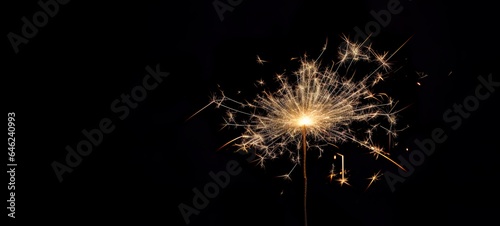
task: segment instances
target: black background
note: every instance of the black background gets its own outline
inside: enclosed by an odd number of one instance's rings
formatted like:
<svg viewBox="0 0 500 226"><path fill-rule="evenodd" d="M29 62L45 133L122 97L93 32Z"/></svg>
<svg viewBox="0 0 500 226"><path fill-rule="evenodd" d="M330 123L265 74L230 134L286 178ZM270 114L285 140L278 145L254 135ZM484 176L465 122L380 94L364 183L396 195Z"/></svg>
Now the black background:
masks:
<svg viewBox="0 0 500 226"><path fill-rule="evenodd" d="M294 66L288 59L304 55L317 56L328 38L328 49L323 56L326 61L334 60L341 35L355 36L354 27L362 28L373 19L369 12L387 9L387 1L346 1L331 3L324 1L244 0L220 20L211 1L168 1L130 2L72 1L60 7L58 13L15 53L7 37L8 32L20 34L23 16L29 18L40 9L36 1L8 1L9 5L4 7L3 60L6 112L16 112L16 219L12 223L31 226L33 222L53 225L92 224L99 223L145 225L186 225L178 206L182 203L192 206L193 188L201 189L212 180L208 173L224 170L228 162L235 160L242 169L199 214L190 216L190 225L302 225L302 182L300 170L293 171L291 183L275 177L287 172L291 166L287 161L276 160L263 169L245 161L245 156L234 154L230 148L217 151L218 147L239 134L237 130L220 130L224 111L210 107L190 120L185 119L209 102L209 96L220 85L228 94L243 99L252 97L256 88L253 83L260 78L270 82L275 73ZM498 109L498 90L480 104L456 131L441 119L444 112L474 93L478 76L493 73L493 81L498 81L497 13L492 3L475 2L400 0L404 11L391 17L390 23L371 39L374 49L392 52L411 36L410 41L393 57L395 68L403 67L381 88L409 107L401 115L401 124L411 126L398 136L400 154L405 156L404 147L415 150L414 140L429 138L433 128L443 128L448 138L402 183L398 183L393 193L383 178L365 193L366 180L360 172L394 168L382 160L375 160L363 153L350 158L352 187L329 183L325 177L331 162L326 158L309 158L309 225L404 225L441 223L447 225L469 222L479 225L495 222L498 211ZM51 166L55 160L64 164L67 144L72 147L85 138L80 131L95 129L103 118L111 119L115 128L71 173L64 174L63 182L59 182ZM148 65L171 74L121 121L109 106L112 102L141 83ZM255 61L257 55L270 62L261 66ZM419 78L416 72L423 72L427 77Z"/></svg>

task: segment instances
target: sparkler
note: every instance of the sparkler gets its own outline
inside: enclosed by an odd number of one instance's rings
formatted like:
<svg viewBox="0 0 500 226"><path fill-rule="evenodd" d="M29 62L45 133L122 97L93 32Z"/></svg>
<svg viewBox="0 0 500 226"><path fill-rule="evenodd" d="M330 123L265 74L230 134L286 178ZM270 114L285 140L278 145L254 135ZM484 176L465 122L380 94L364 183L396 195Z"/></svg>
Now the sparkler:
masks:
<svg viewBox="0 0 500 226"><path fill-rule="evenodd" d="M242 134L225 144L221 148L231 144L235 145L238 151L244 151L255 150L258 164L263 167L266 160L286 156L294 163L292 170L281 178L290 179L290 174L296 166L301 164L303 169L304 189L304 209L305 225L307 225L307 181L306 164L307 150L313 148L319 150L320 156L326 146L349 142L356 144L370 151L377 158L382 157L403 170L405 169L389 157L390 153L374 143L373 134L377 131L385 131L390 138L395 136L399 130L395 129L397 120L395 107L397 102L384 93L376 93L371 90L389 74L391 67L389 60L406 44L407 40L395 51L390 55L386 52L381 54L363 43L354 43L344 36L345 46L338 51L339 60L324 68L319 60L326 49L326 43L317 59L309 60L306 55L300 59L300 67L291 75L277 74L275 78L279 88L274 91L265 90L251 102L238 101L229 97L221 90L219 95L214 95L209 103L194 114L190 118L211 105L227 110L227 115L224 119L224 126L232 126L244 129ZM352 67L362 63L366 63L375 69L357 79L356 69ZM341 158L342 162L339 183L349 185L344 167L344 155L337 153ZM371 177L367 189L380 177L380 171ZM330 180L336 177L334 164L330 172ZM268 62L257 56L257 63L262 64ZM265 85L264 81L259 79L258 84ZM365 128L365 134L358 131Z"/></svg>

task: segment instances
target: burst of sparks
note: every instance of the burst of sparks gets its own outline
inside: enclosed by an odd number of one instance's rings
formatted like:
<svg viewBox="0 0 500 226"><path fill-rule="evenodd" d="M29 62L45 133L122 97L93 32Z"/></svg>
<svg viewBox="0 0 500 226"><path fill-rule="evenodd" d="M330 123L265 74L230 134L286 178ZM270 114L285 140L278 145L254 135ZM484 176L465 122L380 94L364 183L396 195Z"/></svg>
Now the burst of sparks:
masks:
<svg viewBox="0 0 500 226"><path fill-rule="evenodd" d="M300 66L293 74L279 74L274 77L279 87L275 90L265 90L258 94L254 100L249 102L239 101L229 97L221 91L221 95L214 95L210 103L195 114L212 104L224 108L228 111L224 126L231 126L244 129L242 134L223 145L234 144L239 151L245 151L254 150L258 156L257 163L264 168L265 161L286 155L295 165L300 164L300 150L306 146L310 149L315 148L322 152L320 145L312 145L316 143L335 144L351 142L369 150L376 158L382 157L404 170L404 168L389 157L389 153L373 141L372 136L378 129L385 131L391 137L395 137L399 131L395 129L397 120L395 107L397 102L386 94L374 92L373 88L389 75L391 67L389 61L394 55L408 40L390 55L386 52L378 53L370 46L359 43L352 42L344 36L345 46L338 51L339 60L324 68L319 60L320 56L314 60L309 59L305 56L299 60ZM354 66L364 63L373 70L363 75L357 75ZM337 180L342 185L349 184L344 169L339 174L343 176ZM336 176L333 165L329 176L331 180ZM257 62L262 65L265 61L257 55ZM264 87L266 83L262 80L256 82ZM281 177L290 179L290 172ZM306 131L307 140L303 139L303 131ZM375 181L377 177L370 181L369 187ZM321 55L326 49L326 44L322 50Z"/></svg>
<svg viewBox="0 0 500 226"><path fill-rule="evenodd" d="M409 39L389 56L388 52L378 53L368 44L352 42L344 36L344 46L338 50L338 62L325 67L319 60L328 47L325 43L320 54L314 61L305 56L299 59L299 68L290 75L277 73L275 80L278 84L277 90L264 90L254 100L249 102L236 100L225 95L223 91L218 95L214 95L211 102L196 113L213 104L218 108L225 108L227 112L224 127L231 126L244 129L242 134L223 145L234 144L238 151L255 151L256 161L263 168L266 160L287 156L294 165L288 173L280 176L286 180L291 180L291 174L297 165L301 164L303 169L304 189L304 219L307 226L307 193L306 152L315 147L321 156L323 145L333 145L348 142L353 143L370 151L377 159L381 156L401 169L406 171L403 167L389 157L389 153L373 141L373 134L379 130L386 131L390 143L392 137L396 137L399 130L394 129L397 121L395 106L398 103L385 93L375 92L374 87L386 78L392 68L389 61ZM344 164L344 155L337 153L342 159L340 177L336 181L343 185L350 186ZM368 73L360 75L355 65L365 63L373 67ZM380 177L380 171L371 177L367 189ZM331 182L336 175L333 163L329 176ZM261 65L268 62L257 56L257 63ZM263 79L256 81L259 86L266 87Z"/></svg>

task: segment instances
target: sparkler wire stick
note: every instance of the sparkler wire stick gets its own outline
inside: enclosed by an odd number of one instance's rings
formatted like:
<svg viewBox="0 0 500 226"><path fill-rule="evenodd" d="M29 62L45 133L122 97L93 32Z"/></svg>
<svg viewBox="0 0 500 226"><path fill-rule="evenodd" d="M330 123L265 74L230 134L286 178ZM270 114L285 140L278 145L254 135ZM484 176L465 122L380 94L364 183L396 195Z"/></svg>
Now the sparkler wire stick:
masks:
<svg viewBox="0 0 500 226"><path fill-rule="evenodd" d="M306 152L307 148L306 139L306 125L303 125L302 130L302 134L303 152L303 168L304 186L304 216L305 226L307 226L307 182L306 163Z"/></svg>

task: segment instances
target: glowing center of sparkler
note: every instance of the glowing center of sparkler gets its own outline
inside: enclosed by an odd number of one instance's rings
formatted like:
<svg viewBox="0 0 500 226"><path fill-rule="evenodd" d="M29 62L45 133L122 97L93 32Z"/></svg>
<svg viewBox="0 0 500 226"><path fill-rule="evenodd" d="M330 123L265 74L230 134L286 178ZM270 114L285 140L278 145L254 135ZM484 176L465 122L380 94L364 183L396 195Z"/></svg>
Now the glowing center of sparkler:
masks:
<svg viewBox="0 0 500 226"><path fill-rule="evenodd" d="M299 126L307 126L312 124L313 123L310 117L308 116L304 116L300 118L299 118L298 122Z"/></svg>

